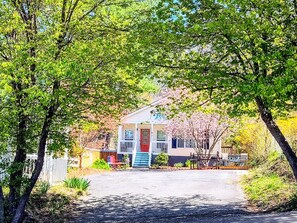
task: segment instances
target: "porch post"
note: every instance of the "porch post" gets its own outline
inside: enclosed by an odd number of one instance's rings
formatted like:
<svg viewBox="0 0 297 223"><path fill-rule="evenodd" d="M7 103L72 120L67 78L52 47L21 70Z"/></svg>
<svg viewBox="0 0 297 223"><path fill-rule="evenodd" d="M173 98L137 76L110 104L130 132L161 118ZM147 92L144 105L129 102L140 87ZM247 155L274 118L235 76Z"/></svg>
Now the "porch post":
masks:
<svg viewBox="0 0 297 223"><path fill-rule="evenodd" d="M137 138L138 134L138 125L139 124L135 123L134 132L134 137L133 141L134 143L132 153L132 167L134 167L135 160L137 152L137 148L138 136Z"/></svg>
<svg viewBox="0 0 297 223"><path fill-rule="evenodd" d="M151 123L151 127L150 142L150 147L153 147L153 143L154 137L153 139L154 133L154 125L155 124ZM152 149L154 148L149 148L149 152L152 153Z"/></svg>
<svg viewBox="0 0 297 223"><path fill-rule="evenodd" d="M151 137L150 138L152 142L153 140L154 126L152 122L151 127Z"/></svg>
<svg viewBox="0 0 297 223"><path fill-rule="evenodd" d="M118 130L118 145L117 148L118 146L117 151L119 154L121 152L120 148L122 137L122 125L119 125Z"/></svg>
<svg viewBox="0 0 297 223"><path fill-rule="evenodd" d="M169 156L169 148L172 148L172 137L173 136L169 135L164 136L167 138L167 153Z"/></svg>
<svg viewBox="0 0 297 223"><path fill-rule="evenodd" d="M139 140L138 139L138 123L135 123L134 136L134 144L135 142L134 147L136 147L136 151L137 149L137 144Z"/></svg>

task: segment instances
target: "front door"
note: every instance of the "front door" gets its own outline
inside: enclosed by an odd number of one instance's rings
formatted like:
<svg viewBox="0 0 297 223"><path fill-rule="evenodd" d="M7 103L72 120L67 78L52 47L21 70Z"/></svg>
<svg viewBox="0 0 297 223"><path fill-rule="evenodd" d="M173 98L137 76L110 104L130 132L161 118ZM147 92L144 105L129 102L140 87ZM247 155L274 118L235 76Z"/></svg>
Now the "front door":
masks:
<svg viewBox="0 0 297 223"><path fill-rule="evenodd" d="M149 152L150 138L150 129L141 129L140 144L141 152Z"/></svg>

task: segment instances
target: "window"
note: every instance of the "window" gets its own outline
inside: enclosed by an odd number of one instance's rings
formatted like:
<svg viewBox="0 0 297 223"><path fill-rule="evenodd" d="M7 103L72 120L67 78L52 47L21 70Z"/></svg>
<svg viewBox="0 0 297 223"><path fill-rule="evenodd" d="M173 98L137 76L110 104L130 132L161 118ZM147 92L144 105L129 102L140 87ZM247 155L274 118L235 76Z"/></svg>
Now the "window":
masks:
<svg viewBox="0 0 297 223"><path fill-rule="evenodd" d="M157 141L165 141L166 140L166 136L164 131L158 130L157 131Z"/></svg>
<svg viewBox="0 0 297 223"><path fill-rule="evenodd" d="M172 141L172 148L202 148L206 150L208 150L210 149L210 145L209 134L206 132L205 131L204 139L197 142L195 139L189 137L189 138L182 135L178 136L177 138L173 138ZM198 146L197 144L198 143Z"/></svg>
<svg viewBox="0 0 297 223"><path fill-rule="evenodd" d="M203 147L206 151L207 150L210 148L209 138L208 137L207 139L203 140L202 144L203 142Z"/></svg>
<svg viewBox="0 0 297 223"><path fill-rule="evenodd" d="M156 147L159 151L160 149L160 152L167 152L167 145L168 147L167 143L157 143Z"/></svg>
<svg viewBox="0 0 297 223"><path fill-rule="evenodd" d="M185 148L195 148L196 147L195 144L195 140L191 139L188 139L184 141L186 142L185 145L186 143Z"/></svg>
<svg viewBox="0 0 297 223"><path fill-rule="evenodd" d="M195 140L191 139L177 138L177 148L195 148L196 146Z"/></svg>
<svg viewBox="0 0 297 223"><path fill-rule="evenodd" d="M184 144L184 139L180 138L177 138L177 148L184 148L185 147Z"/></svg>
<svg viewBox="0 0 297 223"><path fill-rule="evenodd" d="M125 140L133 140L134 138L134 134L133 130L125 130Z"/></svg>

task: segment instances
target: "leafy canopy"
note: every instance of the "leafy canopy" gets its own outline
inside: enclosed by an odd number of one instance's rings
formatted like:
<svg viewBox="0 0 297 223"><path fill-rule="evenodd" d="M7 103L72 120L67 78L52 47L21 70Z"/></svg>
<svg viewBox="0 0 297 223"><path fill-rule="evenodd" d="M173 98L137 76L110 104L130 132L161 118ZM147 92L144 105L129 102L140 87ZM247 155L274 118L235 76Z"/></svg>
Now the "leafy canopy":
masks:
<svg viewBox="0 0 297 223"><path fill-rule="evenodd" d="M102 115L117 115L127 108L133 107L137 104L136 95L141 91L139 83L141 77L127 67L127 61L129 50L126 46L130 31L136 23L135 16L148 6L143 2L129 2L122 0L116 0L111 3L103 1L74 1L49 1L29 1L23 4L12 1L1 1L0 6L0 118L0 146L4 151L9 144L14 150L18 142L16 138L19 131L19 124L22 120L26 127L22 134L26 139L25 147L28 152L33 152L37 147L39 134L50 107L56 111L51 121L49 140L49 150L59 150L68 145L65 127L82 118L86 112L96 113Z"/></svg>
<svg viewBox="0 0 297 223"><path fill-rule="evenodd" d="M296 62L296 25L297 7L295 1L271 0L273 1L259 0L250 1L246 0L227 0L211 1L207 0L195 1L185 1L165 0L160 2L153 13L150 21L142 25L143 29L139 30L139 35L146 35L147 39L140 41L143 47L139 49L147 66L152 68L159 67L155 73L158 77L163 78L169 86L184 86L194 91L202 91L217 104L227 103L229 112L233 115L254 112L255 107L249 105L257 97L261 97L267 107L278 113L296 108L296 97L297 93Z"/></svg>

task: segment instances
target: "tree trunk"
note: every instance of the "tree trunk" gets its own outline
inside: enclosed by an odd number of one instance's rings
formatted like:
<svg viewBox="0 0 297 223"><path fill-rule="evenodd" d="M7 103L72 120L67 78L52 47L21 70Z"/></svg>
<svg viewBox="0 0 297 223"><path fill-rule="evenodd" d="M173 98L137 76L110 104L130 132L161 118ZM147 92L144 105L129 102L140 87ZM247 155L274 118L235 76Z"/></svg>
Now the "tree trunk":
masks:
<svg viewBox="0 0 297 223"><path fill-rule="evenodd" d="M44 121L40 137L38 149L38 155L36 164L34 170L30 179L30 182L19 201L15 214L13 218L12 223L20 223L23 221L25 208L30 196L31 192L35 185L42 170L43 165L44 161L45 151L47 140L49 132L49 128L52 122L52 119L56 110L56 106L52 106L48 109L48 113Z"/></svg>
<svg viewBox="0 0 297 223"><path fill-rule="evenodd" d="M79 169L82 169L82 157L81 153L78 157L79 161Z"/></svg>
<svg viewBox="0 0 297 223"><path fill-rule="evenodd" d="M26 189L24 193L20 199L18 205L12 222L15 223L19 223L23 221L25 207L29 199L31 193L37 181L42 169L44 161L45 149L46 144L47 134L41 138L42 143L40 143L37 161L34 170L30 179L30 183L28 187Z"/></svg>
<svg viewBox="0 0 297 223"><path fill-rule="evenodd" d="M297 180L297 158L295 152L294 152L289 144L281 131L273 119L272 115L270 111L265 105L261 97L256 97L256 101L258 108L260 114L262 119L270 132L279 145L283 152L290 165L294 175L296 182Z"/></svg>
<svg viewBox="0 0 297 223"><path fill-rule="evenodd" d="M26 133L26 118L23 114L19 114L19 120L17 138L16 136L17 142L16 154L12 165L13 170L10 175L9 184L9 198L8 196L9 203L9 207L10 215L12 216L14 215L20 194L22 183L23 170L26 158L26 149L25 151L26 143L25 135Z"/></svg>
<svg viewBox="0 0 297 223"><path fill-rule="evenodd" d="M3 223L4 221L4 197L2 187L0 184L0 223Z"/></svg>

